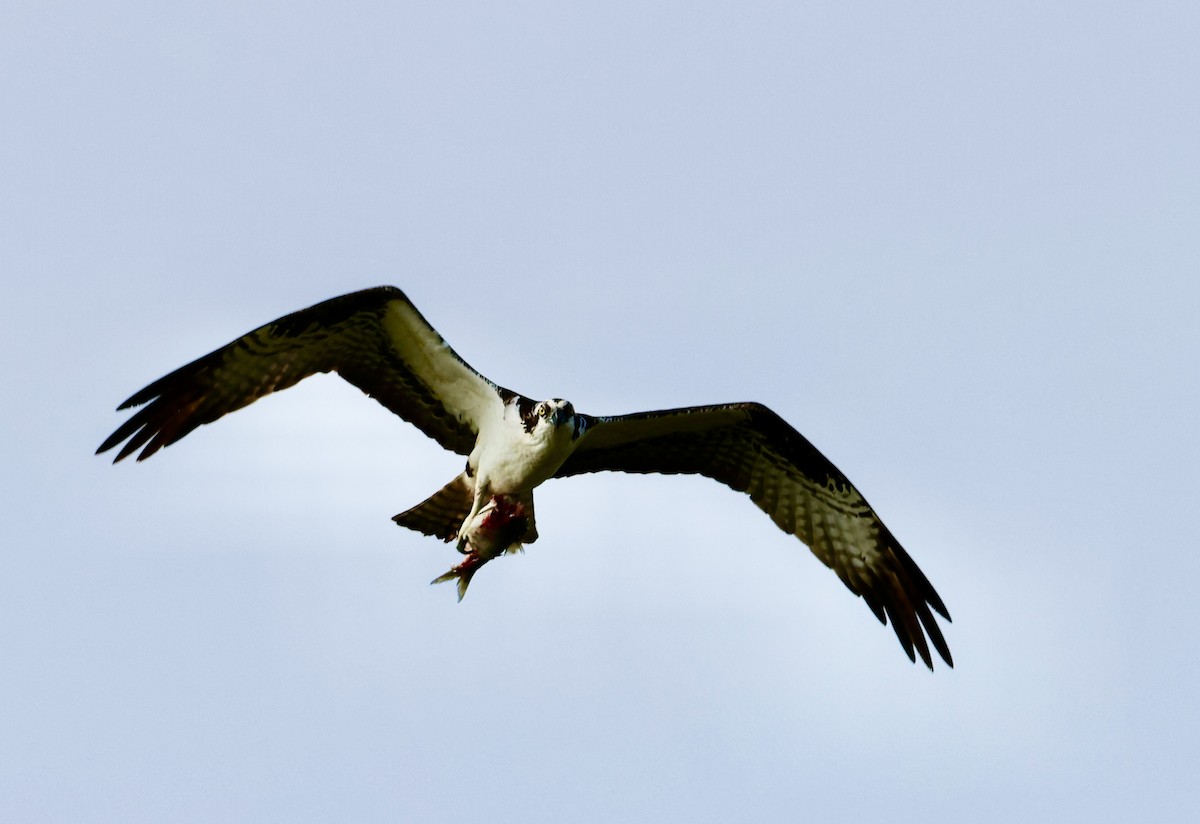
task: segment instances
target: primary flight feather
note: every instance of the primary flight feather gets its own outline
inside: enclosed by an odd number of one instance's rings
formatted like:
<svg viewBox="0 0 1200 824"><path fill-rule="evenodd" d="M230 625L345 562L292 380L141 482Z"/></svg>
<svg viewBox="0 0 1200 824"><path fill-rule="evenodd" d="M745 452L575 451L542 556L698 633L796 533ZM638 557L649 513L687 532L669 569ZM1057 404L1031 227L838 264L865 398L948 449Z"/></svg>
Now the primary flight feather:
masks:
<svg viewBox="0 0 1200 824"><path fill-rule="evenodd" d="M578 414L570 402L554 399L538 402L489 381L465 363L396 287L377 287L334 298L275 320L153 382L120 405L120 410L141 406L99 446L97 454L121 445L114 463L136 452L139 462L200 426L319 372L335 372L449 450L468 457L464 471L426 501L393 518L399 524L455 543L464 560L434 582L456 580L460 600L475 572L487 562L537 539L532 489L548 479L598 471L704 475L746 494L784 531L796 536L886 623L890 622L910 660L919 657L932 669L930 644L950 667L954 663L933 612L949 621L949 613L931 584L851 482L803 436L767 407L754 403L713 405L612 416Z"/></svg>

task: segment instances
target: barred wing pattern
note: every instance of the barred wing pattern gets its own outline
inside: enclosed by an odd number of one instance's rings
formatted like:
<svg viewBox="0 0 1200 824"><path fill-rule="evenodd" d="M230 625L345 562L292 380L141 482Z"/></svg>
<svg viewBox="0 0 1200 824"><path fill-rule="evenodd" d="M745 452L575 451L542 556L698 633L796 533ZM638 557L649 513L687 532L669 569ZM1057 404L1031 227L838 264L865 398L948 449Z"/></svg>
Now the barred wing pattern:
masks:
<svg viewBox="0 0 1200 824"><path fill-rule="evenodd" d="M335 372L446 448L465 456L473 449L480 422L487 415L502 415L501 393L512 395L479 375L450 348L398 288L384 286L348 294L281 317L172 372L129 397L118 410L145 405L121 425L97 450L97 455L125 442L113 461L118 462L141 448L140 461L187 435L190 431L319 372Z"/></svg>
<svg viewBox="0 0 1200 824"><path fill-rule="evenodd" d="M917 653L931 670L930 643L948 665L953 666L951 654L930 608L949 621L949 614L932 585L850 481L805 438L770 409L757 403L684 408L611 417L589 417L587 431L576 450L556 473L556 477L608 470L636 473L697 474L712 478L748 495L783 531L795 535L857 595L861 596L882 624L890 623L911 661Z"/></svg>

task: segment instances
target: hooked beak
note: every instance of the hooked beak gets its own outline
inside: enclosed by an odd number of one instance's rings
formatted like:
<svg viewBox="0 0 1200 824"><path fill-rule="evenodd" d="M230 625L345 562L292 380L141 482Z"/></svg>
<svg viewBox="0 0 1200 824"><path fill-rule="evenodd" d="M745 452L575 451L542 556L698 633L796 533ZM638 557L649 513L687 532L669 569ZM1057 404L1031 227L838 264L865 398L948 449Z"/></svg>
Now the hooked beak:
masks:
<svg viewBox="0 0 1200 824"><path fill-rule="evenodd" d="M565 402L560 406L556 407L551 413L549 417L550 422L555 426L559 426L572 420L575 414L573 406L570 402Z"/></svg>

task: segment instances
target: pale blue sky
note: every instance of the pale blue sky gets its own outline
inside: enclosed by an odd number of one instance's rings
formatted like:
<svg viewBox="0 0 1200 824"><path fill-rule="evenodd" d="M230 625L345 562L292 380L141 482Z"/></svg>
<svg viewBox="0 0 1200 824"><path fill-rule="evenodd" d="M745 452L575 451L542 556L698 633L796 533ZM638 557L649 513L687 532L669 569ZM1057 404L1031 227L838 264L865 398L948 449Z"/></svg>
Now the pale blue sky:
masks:
<svg viewBox="0 0 1200 824"><path fill-rule="evenodd" d="M0 586L0 820L19 821L908 821L1194 820L1197 815L1197 494L1200 322L1200 11L1188 3L588 3L53 3L8 3L0 21L0 256L4 288ZM390 523L459 471L459 461L337 379L319 378L195 433L145 464L114 466L90 453L122 419L112 408L145 383L264 321L330 296L380 283L397 284L472 365L508 387L601 414L729 400L762 400L794 423L854 480L939 589L956 620L946 632L958 666L927 673L808 552L737 495L702 479L595 476L551 483L538 492L539 543L482 571L464 602L428 582L455 560L452 549Z"/></svg>

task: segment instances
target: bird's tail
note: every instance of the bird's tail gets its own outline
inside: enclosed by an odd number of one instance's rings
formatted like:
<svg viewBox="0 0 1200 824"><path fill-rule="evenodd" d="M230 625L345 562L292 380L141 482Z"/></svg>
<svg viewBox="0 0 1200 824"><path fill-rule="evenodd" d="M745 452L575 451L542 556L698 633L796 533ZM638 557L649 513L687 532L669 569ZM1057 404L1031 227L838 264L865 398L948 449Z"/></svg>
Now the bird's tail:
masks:
<svg viewBox="0 0 1200 824"><path fill-rule="evenodd" d="M393 521L402 526L448 541L457 535L460 527L471 510L474 492L474 481L464 473L455 478L440 490L420 504L393 517Z"/></svg>

